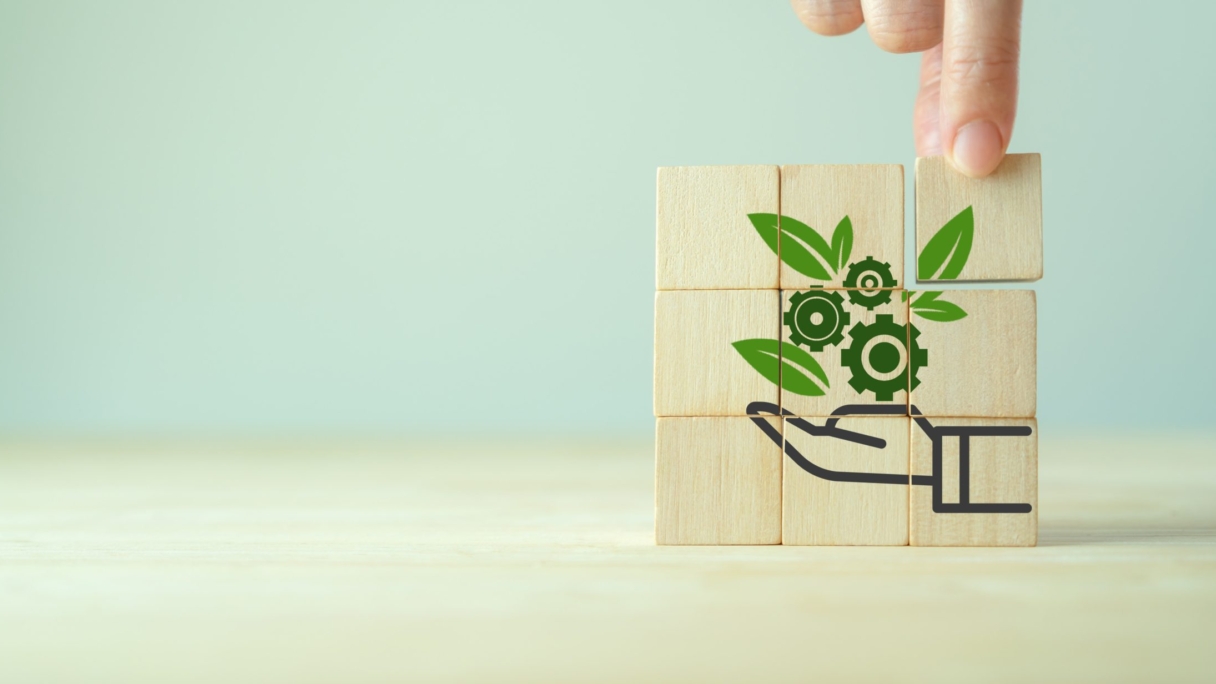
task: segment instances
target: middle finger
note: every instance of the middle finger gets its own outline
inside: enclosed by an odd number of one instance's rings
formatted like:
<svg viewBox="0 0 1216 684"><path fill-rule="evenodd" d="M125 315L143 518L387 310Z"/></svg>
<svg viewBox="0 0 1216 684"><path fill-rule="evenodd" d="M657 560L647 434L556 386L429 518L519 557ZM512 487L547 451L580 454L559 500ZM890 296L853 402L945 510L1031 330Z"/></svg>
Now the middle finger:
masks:
<svg viewBox="0 0 1216 684"><path fill-rule="evenodd" d="M880 48L893 53L921 52L938 45L942 40L944 20L943 0L861 0L865 24L873 40Z"/></svg>

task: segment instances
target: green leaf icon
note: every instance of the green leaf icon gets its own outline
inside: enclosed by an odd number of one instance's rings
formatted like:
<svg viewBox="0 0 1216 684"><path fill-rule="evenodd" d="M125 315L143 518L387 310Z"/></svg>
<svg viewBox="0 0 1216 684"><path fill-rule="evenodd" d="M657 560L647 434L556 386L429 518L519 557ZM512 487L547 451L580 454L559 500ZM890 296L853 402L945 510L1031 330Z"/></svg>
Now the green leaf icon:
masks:
<svg viewBox="0 0 1216 684"><path fill-rule="evenodd" d="M765 242L776 255L778 252L778 215L769 213L754 213L747 215L753 226Z"/></svg>
<svg viewBox="0 0 1216 684"><path fill-rule="evenodd" d="M951 302L941 301L936 304L935 308L929 309L920 309L914 308L913 312L917 315L931 321L948 322L959 320L967 316L967 313L959 306Z"/></svg>
<svg viewBox="0 0 1216 684"><path fill-rule="evenodd" d="M780 361L779 357L780 341L776 340L757 338L737 341L731 344L747 362L762 375L775 384L780 384Z"/></svg>
<svg viewBox="0 0 1216 684"><path fill-rule="evenodd" d="M834 268L838 273L844 266L850 257L853 243L853 230L850 218L846 215L838 224L833 234L832 243L831 247L835 258Z"/></svg>
<svg viewBox="0 0 1216 684"><path fill-rule="evenodd" d="M966 312L956 304L943 300L938 299L943 293L939 291L922 292L910 305L914 313L928 320L940 322L948 322L958 320L967 316Z"/></svg>
<svg viewBox="0 0 1216 684"><path fill-rule="evenodd" d="M781 387L786 391L805 396L823 396L830 385L826 373L810 353L797 346L787 342L781 342L782 360ZM822 386L814 380L821 380Z"/></svg>
<svg viewBox="0 0 1216 684"><path fill-rule="evenodd" d="M772 339L749 339L735 342L731 344L749 364L768 380L788 391L806 396L823 396L829 385L826 374L816 360L807 352L792 344ZM811 375L823 382L821 387Z"/></svg>
<svg viewBox="0 0 1216 684"><path fill-rule="evenodd" d="M811 278L822 280L829 280L833 277L827 268L831 267L834 272L836 255L833 249L819 233L809 226L795 219L785 216L780 216L780 230L782 237L780 256L782 261L798 272ZM820 259L813 255L811 250L818 254Z"/></svg>
<svg viewBox="0 0 1216 684"><path fill-rule="evenodd" d="M826 281L831 280L832 276L818 259L813 256L806 248L791 240L786 240L780 255L780 259L796 271L813 279Z"/></svg>
<svg viewBox="0 0 1216 684"><path fill-rule="evenodd" d="M968 206L943 226L928 242L918 258L917 277L921 280L931 280L936 279L947 280L959 278L971 251L974 231L974 220L972 207Z"/></svg>

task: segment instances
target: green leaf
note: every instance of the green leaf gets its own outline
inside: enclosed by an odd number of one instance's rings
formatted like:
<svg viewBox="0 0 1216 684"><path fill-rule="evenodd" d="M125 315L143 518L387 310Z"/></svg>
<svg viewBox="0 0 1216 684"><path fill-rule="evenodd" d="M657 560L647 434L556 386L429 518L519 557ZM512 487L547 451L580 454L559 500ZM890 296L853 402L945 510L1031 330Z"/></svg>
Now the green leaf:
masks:
<svg viewBox="0 0 1216 684"><path fill-rule="evenodd" d="M731 344L749 364L768 380L788 391L806 396L822 396L829 385L826 374L816 360L807 352L792 344L770 339L749 339L735 342ZM797 364L822 381L822 388L810 376L790 363Z"/></svg>
<svg viewBox="0 0 1216 684"><path fill-rule="evenodd" d="M921 291L921 292L914 293L918 295L911 303L912 308L934 308L928 305L936 300L943 293L940 291Z"/></svg>
<svg viewBox="0 0 1216 684"><path fill-rule="evenodd" d="M744 359L763 376L775 384L780 384L780 340L761 339L744 339L731 344Z"/></svg>
<svg viewBox="0 0 1216 684"><path fill-rule="evenodd" d="M800 273L814 279L826 281L832 280L832 276L818 259L813 256L806 248L791 240L785 240L780 255L782 261Z"/></svg>
<svg viewBox="0 0 1216 684"><path fill-rule="evenodd" d="M838 273L844 266L850 257L853 243L853 230L850 218L846 215L838 224L834 231L831 245L835 260L833 267Z"/></svg>
<svg viewBox="0 0 1216 684"><path fill-rule="evenodd" d="M918 258L917 276L919 280L929 280L938 279L947 280L959 278L971 251L974 232L974 220L972 207L968 206L943 226L928 242Z"/></svg>
<svg viewBox="0 0 1216 684"><path fill-rule="evenodd" d="M765 242L776 255L778 252L778 215L769 213L754 213L747 215L753 226Z"/></svg>
<svg viewBox="0 0 1216 684"><path fill-rule="evenodd" d="M782 261L799 272L812 278L822 280L830 280L832 276L828 270L829 266L834 271L835 254L832 248L820 234L809 226L795 219L785 216L780 216L780 228L782 239L780 255ZM820 256L822 260L818 259L807 249L808 247Z"/></svg>
<svg viewBox="0 0 1216 684"><path fill-rule="evenodd" d="M968 315L962 308L955 304L947 301L935 301L931 307L920 308L914 305L913 308L913 313L930 321L945 322L960 320Z"/></svg>
<svg viewBox="0 0 1216 684"><path fill-rule="evenodd" d="M782 354L782 363L781 386L784 390L804 396L823 396L830 385L825 371L810 353L797 346L787 342L782 342L781 348ZM818 378L822 383L822 387L813 379ZM808 371L810 375L802 370Z"/></svg>
<svg viewBox="0 0 1216 684"><path fill-rule="evenodd" d="M901 301L905 301L904 302L908 301L909 297L912 293L912 292L905 290L901 292Z"/></svg>
<svg viewBox="0 0 1216 684"><path fill-rule="evenodd" d="M954 321L966 317L967 313L957 305L951 302L938 299L944 293L940 291L924 291L915 293L917 295L910 305L913 312L929 320L944 322Z"/></svg>

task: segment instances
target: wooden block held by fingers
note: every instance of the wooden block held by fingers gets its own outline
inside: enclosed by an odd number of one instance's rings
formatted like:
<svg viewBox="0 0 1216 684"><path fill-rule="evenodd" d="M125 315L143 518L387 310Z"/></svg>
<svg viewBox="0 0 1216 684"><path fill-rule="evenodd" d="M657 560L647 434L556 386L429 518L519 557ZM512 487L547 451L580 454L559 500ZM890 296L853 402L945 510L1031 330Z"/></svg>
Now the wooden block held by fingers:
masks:
<svg viewBox="0 0 1216 684"><path fill-rule="evenodd" d="M914 546L1033 546L1037 544L1038 442L1037 421L1033 419L913 418L912 439L912 467L913 481L910 511L910 543Z"/></svg>
<svg viewBox="0 0 1216 684"><path fill-rule="evenodd" d="M783 545L908 545L909 465L909 419L904 417L860 416L840 418L835 430L825 429L825 421L786 418L784 430L785 450L782 506ZM824 432L815 436L799 425L818 428Z"/></svg>
<svg viewBox="0 0 1216 684"><path fill-rule="evenodd" d="M907 333L908 309L901 290L837 290L811 289L798 291L782 290L782 339L785 343L782 370L782 377L781 406L800 417L827 416L842 406L863 404L889 406L900 415L906 413L909 376L919 366L924 352L914 345L909 349ZM823 374L822 379L813 372L816 364Z"/></svg>
<svg viewBox="0 0 1216 684"><path fill-rule="evenodd" d="M654 410L656 416L746 416L748 404L755 401L777 404L779 398L776 377L779 360L777 347L780 294L778 290L684 290L656 292ZM754 354L747 350L756 363L769 364L773 379L767 378L755 369L739 349L754 341L764 349Z"/></svg>
<svg viewBox="0 0 1216 684"><path fill-rule="evenodd" d="M759 234L748 214L766 214L775 217L779 210L779 170L777 166L706 166L702 167L661 167L657 176L657 253L656 268L657 290L693 289L776 289L778 285L778 264L775 226L765 238Z"/></svg>
<svg viewBox="0 0 1216 684"><path fill-rule="evenodd" d="M1034 290L948 290L943 292L910 292L911 330L917 334L918 346L926 350L928 363L919 369L911 393L912 414L937 416L1028 418L1036 416L1036 299Z"/></svg>
<svg viewBox="0 0 1216 684"><path fill-rule="evenodd" d="M781 418L712 417L658 418L656 424L656 543L662 545L781 544ZM767 425L768 434L757 422Z"/></svg>
<svg viewBox="0 0 1216 684"><path fill-rule="evenodd" d="M902 165L788 165L781 168L781 224L780 228L781 284L782 289L804 289L816 286L831 288L852 287L904 287L904 181ZM876 283L862 284L862 273L874 271L869 265L885 268L886 276Z"/></svg>
<svg viewBox="0 0 1216 684"><path fill-rule="evenodd" d="M940 280L976 281L1036 281L1043 276L1043 258L1040 154L1008 154L991 176L976 180L956 171L944 157L919 158L916 164L915 195L916 202L917 282Z"/></svg>

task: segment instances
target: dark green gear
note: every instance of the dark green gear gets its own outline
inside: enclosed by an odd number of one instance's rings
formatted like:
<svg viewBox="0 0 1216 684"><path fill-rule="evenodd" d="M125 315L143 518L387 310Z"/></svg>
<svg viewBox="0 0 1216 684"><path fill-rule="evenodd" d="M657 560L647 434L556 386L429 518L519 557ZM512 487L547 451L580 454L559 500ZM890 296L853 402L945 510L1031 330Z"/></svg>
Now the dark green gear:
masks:
<svg viewBox="0 0 1216 684"><path fill-rule="evenodd" d="M897 287L897 282L893 276L889 263L879 262L868 255L864 260L851 264L843 284L845 288L853 288L848 290L848 297L851 302L871 310L880 305L888 303L892 296L892 289L882 289Z"/></svg>
<svg viewBox="0 0 1216 684"><path fill-rule="evenodd" d="M843 341L844 332L851 320L850 314L843 309L844 299L837 291L812 290L793 294L790 299L789 309L783 314L783 322L789 330L789 339L793 344L805 346L811 351L822 351L826 346L837 345Z"/></svg>
<svg viewBox="0 0 1216 684"><path fill-rule="evenodd" d="M851 339L850 346L841 350L841 363L852 371L849 383L857 393L862 394L867 390L872 391L877 401L892 401L895 393L917 387L920 383L917 374L920 368L928 365L927 350L920 348L917 342L920 332L913 324L900 325L894 322L892 315L879 314L872 325L860 323L852 327L848 333Z"/></svg>

